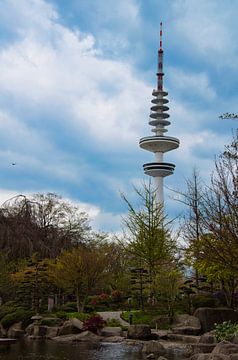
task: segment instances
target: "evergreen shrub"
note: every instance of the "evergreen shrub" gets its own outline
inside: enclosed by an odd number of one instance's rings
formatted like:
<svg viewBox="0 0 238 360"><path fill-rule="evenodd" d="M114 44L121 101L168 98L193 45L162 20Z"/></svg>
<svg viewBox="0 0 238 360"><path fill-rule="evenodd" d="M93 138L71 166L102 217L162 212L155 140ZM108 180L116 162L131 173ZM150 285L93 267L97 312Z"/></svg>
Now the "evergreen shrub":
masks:
<svg viewBox="0 0 238 360"><path fill-rule="evenodd" d="M216 305L216 300L211 295L207 295L197 294L199 295L195 295L192 299L192 304L194 309L196 309L202 307L215 307Z"/></svg>
<svg viewBox="0 0 238 360"><path fill-rule="evenodd" d="M1 319L1 323L4 328L7 329L12 325L15 323L19 322L23 322L22 323L23 328L24 328L29 325L32 321L31 318L34 314L34 312L29 310L26 310L22 308L18 308L17 310L6 315Z"/></svg>

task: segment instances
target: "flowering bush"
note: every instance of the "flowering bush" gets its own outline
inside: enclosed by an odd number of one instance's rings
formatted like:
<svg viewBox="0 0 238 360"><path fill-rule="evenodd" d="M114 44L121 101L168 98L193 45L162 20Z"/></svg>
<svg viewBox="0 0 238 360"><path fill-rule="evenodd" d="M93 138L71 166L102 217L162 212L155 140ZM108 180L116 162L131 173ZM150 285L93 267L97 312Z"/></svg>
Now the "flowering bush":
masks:
<svg viewBox="0 0 238 360"><path fill-rule="evenodd" d="M116 302L121 302L123 299L123 293L119 290L115 290L111 292L111 296L113 301Z"/></svg>
<svg viewBox="0 0 238 360"><path fill-rule="evenodd" d="M108 305L108 303L110 299L109 295L104 293L101 293L103 294L93 296L90 302L93 305L99 305L103 304L104 305Z"/></svg>
<svg viewBox="0 0 238 360"><path fill-rule="evenodd" d="M86 319L83 323L83 331L88 330L94 333L98 333L98 331L102 329L106 324L106 323L102 318L100 315L96 315L94 316L93 316L87 320Z"/></svg>
<svg viewBox="0 0 238 360"><path fill-rule="evenodd" d="M238 333L238 324L231 323L230 319L229 321L224 321L223 323L219 324L215 324L215 336L217 340L217 341L221 341L226 340L228 341L232 339L232 337Z"/></svg>

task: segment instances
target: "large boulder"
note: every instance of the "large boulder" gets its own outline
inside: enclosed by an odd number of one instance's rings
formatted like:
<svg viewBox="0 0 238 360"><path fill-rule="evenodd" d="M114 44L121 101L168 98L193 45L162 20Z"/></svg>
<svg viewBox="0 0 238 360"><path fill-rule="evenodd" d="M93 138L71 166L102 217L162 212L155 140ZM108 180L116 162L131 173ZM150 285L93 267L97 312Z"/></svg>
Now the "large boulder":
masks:
<svg viewBox="0 0 238 360"><path fill-rule="evenodd" d="M215 335L211 332L207 332L209 333L204 333L204 334L200 336L200 338L198 342L200 343L207 344L213 344L217 343L217 341Z"/></svg>
<svg viewBox="0 0 238 360"><path fill-rule="evenodd" d="M7 336L10 338L20 338L24 336L25 335L25 331L22 328L22 322L17 322L19 323L16 323L9 327L8 331L7 332Z"/></svg>
<svg viewBox="0 0 238 360"><path fill-rule="evenodd" d="M151 330L149 325L132 325L128 327L127 337L128 339L143 340L148 340L152 338L152 335Z"/></svg>
<svg viewBox="0 0 238 360"><path fill-rule="evenodd" d="M120 328L122 327L106 327L102 328L102 329L100 333L100 335L107 337L119 336L122 337L123 333L122 329Z"/></svg>
<svg viewBox="0 0 238 360"><path fill-rule="evenodd" d="M213 348L212 355L225 355L238 354L238 345L227 341L223 341L219 343L218 343L214 349Z"/></svg>
<svg viewBox="0 0 238 360"><path fill-rule="evenodd" d="M180 315L176 315L174 321L172 325L172 329L173 333L177 334L190 335L199 335L201 331L201 325L199 320L197 317L186 314L182 314Z"/></svg>
<svg viewBox="0 0 238 360"><path fill-rule="evenodd" d="M164 355L166 351L162 344L159 342L154 340L150 340L152 341L145 342L143 347L142 350L143 353L148 354Z"/></svg>
<svg viewBox="0 0 238 360"><path fill-rule="evenodd" d="M65 343L76 342L98 342L102 340L102 337L99 336L89 331L84 331L84 332L76 334L72 334L61 336L59 336L52 338L52 340Z"/></svg>
<svg viewBox="0 0 238 360"><path fill-rule="evenodd" d="M45 336L47 339L51 339L57 336L58 336L59 332L59 327L55 326L53 327L47 327L47 330Z"/></svg>
<svg viewBox="0 0 238 360"><path fill-rule="evenodd" d="M224 321L229 321L229 320L234 323L238 322L238 312L234 311L233 309L225 308L211 308L205 307L203 308L199 308L195 311L194 316L198 318L201 324L202 330L203 333L209 331L213 329L215 323L221 323Z"/></svg>
<svg viewBox="0 0 238 360"><path fill-rule="evenodd" d="M80 333L82 330L83 325L81 321L77 319L73 318L75 319L71 319L67 321L66 320L62 327L60 327L59 334L59 336L64 335L66 335Z"/></svg>

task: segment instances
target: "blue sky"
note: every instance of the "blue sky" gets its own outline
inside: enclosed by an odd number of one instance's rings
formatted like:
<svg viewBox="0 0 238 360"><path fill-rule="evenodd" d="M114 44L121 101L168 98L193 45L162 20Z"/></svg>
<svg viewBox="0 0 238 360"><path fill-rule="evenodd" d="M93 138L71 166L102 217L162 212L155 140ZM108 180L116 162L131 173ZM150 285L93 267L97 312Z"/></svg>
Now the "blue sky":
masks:
<svg viewBox="0 0 238 360"><path fill-rule="evenodd" d="M178 137L181 142L180 148L165 155L165 161L176 163L176 170L173 176L166 178L166 186L175 189L185 189L185 180L196 166L204 179L208 179L213 167L214 158L231 138L232 129L237 128L237 121L218 119L219 115L225 112L237 113L238 93L237 89L238 67L238 24L237 20L238 2L231 0L123 0L116 1L106 0L1 0L0 16L0 202L16 194L30 194L38 192L55 192L78 205L89 213L94 228L107 231L120 231L121 215L127 211L120 197L121 191L133 201L132 184L138 185L149 179L143 174L142 164L153 160L153 154L139 149L138 142L140 138L152 134L148 123L152 90L156 85L156 60L159 41L159 24L162 19L164 26L164 65L165 75L164 84L169 93L171 124L168 128L168 135ZM165 189L166 211L172 217L181 214L181 206L170 198L170 191Z"/></svg>

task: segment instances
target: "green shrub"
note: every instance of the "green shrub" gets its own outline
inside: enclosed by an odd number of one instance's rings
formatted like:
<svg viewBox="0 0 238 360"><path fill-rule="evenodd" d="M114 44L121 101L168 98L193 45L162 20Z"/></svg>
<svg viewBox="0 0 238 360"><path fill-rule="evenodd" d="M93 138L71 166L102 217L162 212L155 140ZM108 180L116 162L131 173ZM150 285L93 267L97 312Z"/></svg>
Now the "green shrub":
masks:
<svg viewBox="0 0 238 360"><path fill-rule="evenodd" d="M113 319L108 319L106 322L106 326L111 327L121 327L121 324L119 320L115 319L111 318Z"/></svg>
<svg viewBox="0 0 238 360"><path fill-rule="evenodd" d="M43 318L41 321L41 325L52 327L54 326L58 326L62 324L62 319L58 318Z"/></svg>
<svg viewBox="0 0 238 360"><path fill-rule="evenodd" d="M34 312L29 310L26 310L22 308L18 308L17 310L6 315L1 319L1 323L4 328L6 329L10 327L12 325L17 322L22 322L22 324L23 328L24 328L29 325L32 321L31 318L34 314Z"/></svg>
<svg viewBox="0 0 238 360"><path fill-rule="evenodd" d="M19 305L18 305L12 301L10 301L0 306L0 320L5 316L10 313L14 312L15 311L19 308Z"/></svg>
<svg viewBox="0 0 238 360"><path fill-rule="evenodd" d="M215 307L216 303L215 299L211 296L207 295L202 295L198 294L200 295L195 295L192 299L192 304L195 309L199 308L200 307Z"/></svg>
<svg viewBox="0 0 238 360"><path fill-rule="evenodd" d="M86 313L72 312L58 311L53 314L58 318L59 318L63 320L67 320L72 318L76 318L82 321L87 320L93 315L91 314Z"/></svg>
<svg viewBox="0 0 238 360"><path fill-rule="evenodd" d="M72 318L76 318L80 320L80 321L84 321L87 320L95 314L82 313L76 312L72 312L74 313L68 313L68 317L69 319Z"/></svg>
<svg viewBox="0 0 238 360"><path fill-rule="evenodd" d="M229 321L224 321L224 322L219 324L215 324L215 329L214 327L215 332L215 336L217 340L217 341L221 341L226 340L228 341L232 339L232 337L238 333L238 324L231 323L230 319Z"/></svg>
<svg viewBox="0 0 238 360"><path fill-rule="evenodd" d="M60 306L59 310L61 311L70 312L77 312L77 304L74 302L67 302L67 303L61 306Z"/></svg>
<svg viewBox="0 0 238 360"><path fill-rule="evenodd" d="M63 320L68 320L69 316L68 318L68 313L64 311L58 311L53 314L58 318L62 319Z"/></svg>
<svg viewBox="0 0 238 360"><path fill-rule="evenodd" d="M152 326L153 318L155 317L155 313L154 312L144 311L144 312L137 310L139 311L130 311L132 312L127 311L123 312L121 316L125 321L129 322L129 315L132 314L132 324L135 325L144 324Z"/></svg>

